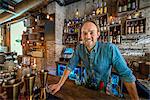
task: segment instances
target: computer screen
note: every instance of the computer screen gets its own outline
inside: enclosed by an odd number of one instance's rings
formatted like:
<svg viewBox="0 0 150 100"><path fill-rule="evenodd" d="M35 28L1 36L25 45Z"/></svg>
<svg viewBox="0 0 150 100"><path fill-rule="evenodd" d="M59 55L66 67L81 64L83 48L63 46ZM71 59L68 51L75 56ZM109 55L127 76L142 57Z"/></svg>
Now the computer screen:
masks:
<svg viewBox="0 0 150 100"><path fill-rule="evenodd" d="M74 52L73 48L65 48L64 50L64 54L72 54Z"/></svg>

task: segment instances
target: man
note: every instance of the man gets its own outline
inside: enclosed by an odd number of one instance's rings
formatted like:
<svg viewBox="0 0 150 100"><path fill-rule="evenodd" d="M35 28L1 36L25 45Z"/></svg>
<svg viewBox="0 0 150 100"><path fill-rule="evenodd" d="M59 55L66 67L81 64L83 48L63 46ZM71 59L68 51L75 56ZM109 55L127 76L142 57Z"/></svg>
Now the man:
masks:
<svg viewBox="0 0 150 100"><path fill-rule="evenodd" d="M110 73L112 66L113 66L120 76L124 82L125 85L128 91L131 98L132 99L139 99L138 96L136 88L135 81L136 80L132 72L128 67L120 52L117 47L113 44L109 43L101 43L97 41L99 34L98 26L96 25L94 21L87 21L82 25L81 30L81 39L83 40L83 44L81 44L77 45L76 49L73 56L69 62L69 63L63 74L63 75L60 80L57 84L50 85L49 88L52 92L52 94L54 94L58 91L59 91L62 86L66 80L71 71L75 67L76 67L79 61L79 57L81 59L86 70L87 75L90 76L94 76L97 82L103 81L105 85L105 87L109 80L109 77Z"/></svg>

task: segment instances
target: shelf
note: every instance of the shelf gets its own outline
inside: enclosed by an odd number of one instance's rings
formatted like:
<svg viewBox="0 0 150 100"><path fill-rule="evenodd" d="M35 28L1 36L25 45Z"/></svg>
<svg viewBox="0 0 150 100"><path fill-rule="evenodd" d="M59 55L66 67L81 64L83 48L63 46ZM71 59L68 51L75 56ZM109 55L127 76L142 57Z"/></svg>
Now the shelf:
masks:
<svg viewBox="0 0 150 100"><path fill-rule="evenodd" d="M96 15L92 16L93 19L98 18L105 16L107 16L107 14L103 14L99 15Z"/></svg>
<svg viewBox="0 0 150 100"><path fill-rule="evenodd" d="M137 10L131 10L131 11L119 12L118 13L118 17L122 17L133 13Z"/></svg>
<svg viewBox="0 0 150 100"><path fill-rule="evenodd" d="M121 24L110 24L112 25L107 25L110 27L121 26Z"/></svg>
<svg viewBox="0 0 150 100"><path fill-rule="evenodd" d="M129 19L125 20L128 22L133 21L145 20L147 18L135 18L133 19Z"/></svg>

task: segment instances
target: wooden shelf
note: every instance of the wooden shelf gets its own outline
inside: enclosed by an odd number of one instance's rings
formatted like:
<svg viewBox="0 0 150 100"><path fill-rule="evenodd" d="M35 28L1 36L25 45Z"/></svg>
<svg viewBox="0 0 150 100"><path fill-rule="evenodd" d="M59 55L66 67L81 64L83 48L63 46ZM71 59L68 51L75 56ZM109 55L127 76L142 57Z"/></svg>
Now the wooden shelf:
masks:
<svg viewBox="0 0 150 100"><path fill-rule="evenodd" d="M145 20L147 18L135 18L133 19L129 19L125 20L128 22L133 21Z"/></svg>
<svg viewBox="0 0 150 100"><path fill-rule="evenodd" d="M105 16L107 16L107 14L101 14L99 15L95 15L91 17L94 19L99 18Z"/></svg>
<svg viewBox="0 0 150 100"><path fill-rule="evenodd" d="M135 12L137 10L131 10L131 11L119 12L118 13L118 17L122 17L128 15L129 15Z"/></svg>
<svg viewBox="0 0 150 100"><path fill-rule="evenodd" d="M121 26L121 24L109 24L111 25L107 25L110 27Z"/></svg>

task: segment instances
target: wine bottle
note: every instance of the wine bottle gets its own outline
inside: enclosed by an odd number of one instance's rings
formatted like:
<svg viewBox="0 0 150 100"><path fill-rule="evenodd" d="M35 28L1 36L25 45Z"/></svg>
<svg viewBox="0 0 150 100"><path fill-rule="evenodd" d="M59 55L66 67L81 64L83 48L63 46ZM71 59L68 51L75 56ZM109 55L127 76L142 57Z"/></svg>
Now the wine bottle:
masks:
<svg viewBox="0 0 150 100"><path fill-rule="evenodd" d="M97 6L96 11L96 15L99 15L100 11L99 10L99 2L95 5Z"/></svg>
<svg viewBox="0 0 150 100"><path fill-rule="evenodd" d="M143 33L144 31L144 27L142 19L140 22L140 33Z"/></svg>
<svg viewBox="0 0 150 100"><path fill-rule="evenodd" d="M127 1L125 0L124 3L123 10L124 12L127 11Z"/></svg>
<svg viewBox="0 0 150 100"><path fill-rule="evenodd" d="M104 12L106 15L107 11L107 4L105 0L104 2Z"/></svg>
<svg viewBox="0 0 150 100"><path fill-rule="evenodd" d="M136 9L136 0L132 0L132 8L131 6L132 10L134 10Z"/></svg>
<svg viewBox="0 0 150 100"><path fill-rule="evenodd" d="M100 14L103 14L103 2L100 2L100 8L99 6Z"/></svg>
<svg viewBox="0 0 150 100"><path fill-rule="evenodd" d="M137 20L137 24L136 29L138 35L139 33L139 22Z"/></svg>
<svg viewBox="0 0 150 100"><path fill-rule="evenodd" d="M120 44L120 42L121 34L119 30L118 31L116 39L116 43L119 44Z"/></svg>
<svg viewBox="0 0 150 100"><path fill-rule="evenodd" d="M122 11L121 8L122 10L121 4L119 1L118 8L118 12L122 12Z"/></svg>
<svg viewBox="0 0 150 100"><path fill-rule="evenodd" d="M127 28L127 33L130 34L131 34L131 25L129 21L127 24L128 25Z"/></svg>
<svg viewBox="0 0 150 100"><path fill-rule="evenodd" d="M106 25L107 21L106 22L107 19L105 17L104 22L104 31L108 30L107 29Z"/></svg>
<svg viewBox="0 0 150 100"><path fill-rule="evenodd" d="M129 12L131 9L131 0L128 0L128 4L127 9Z"/></svg>
<svg viewBox="0 0 150 100"><path fill-rule="evenodd" d="M131 27L131 32L133 35L135 31L134 24L135 26L135 22L132 22Z"/></svg>

